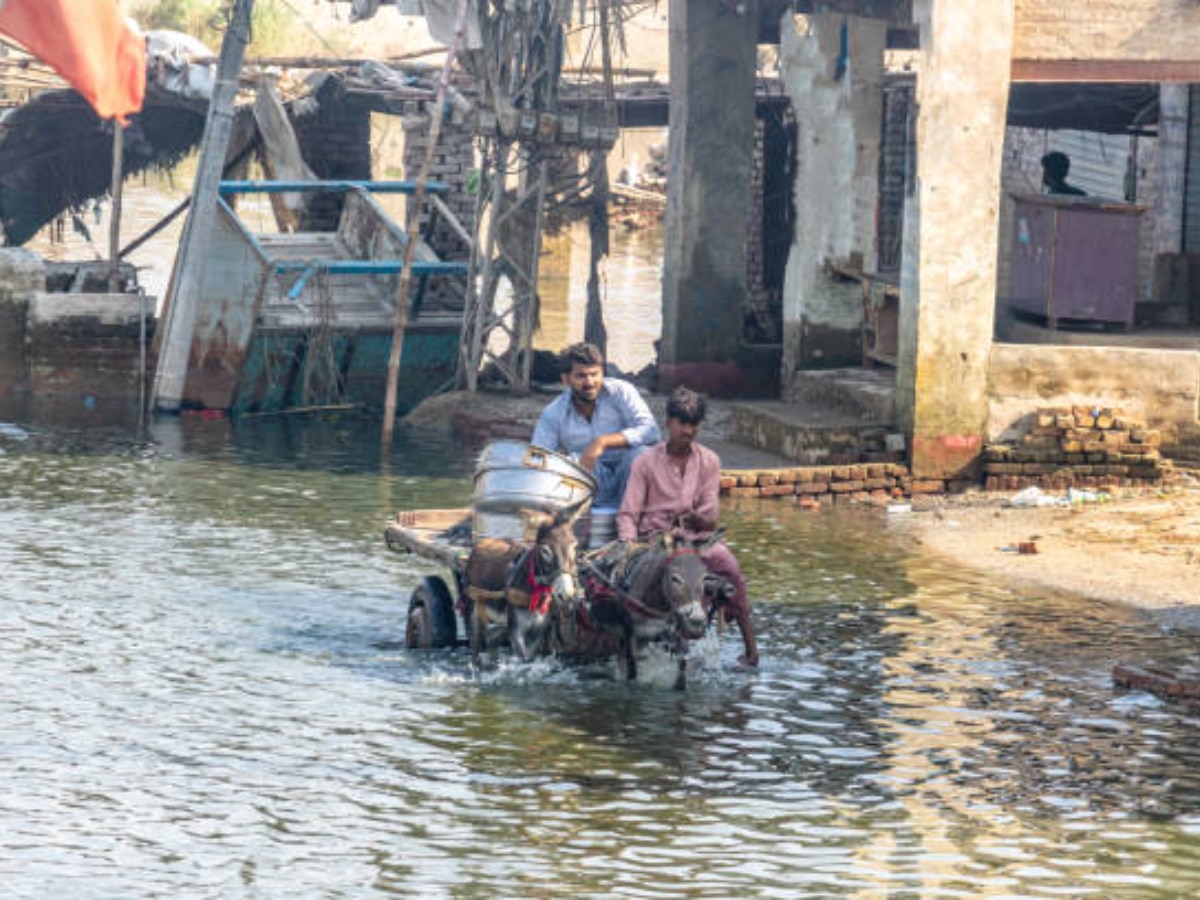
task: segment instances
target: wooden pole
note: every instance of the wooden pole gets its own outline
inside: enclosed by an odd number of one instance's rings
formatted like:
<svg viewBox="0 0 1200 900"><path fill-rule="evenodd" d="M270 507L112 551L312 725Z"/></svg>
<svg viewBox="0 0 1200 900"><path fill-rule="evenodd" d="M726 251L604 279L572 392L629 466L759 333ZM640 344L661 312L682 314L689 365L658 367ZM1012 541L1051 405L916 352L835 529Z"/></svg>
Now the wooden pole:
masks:
<svg viewBox="0 0 1200 900"><path fill-rule="evenodd" d="M249 41L253 0L235 0L232 16L224 38L210 105L190 207L176 266L177 276L173 281L166 308L166 319L151 400L157 410L176 413L181 407L188 368L199 295L217 213L218 192L233 123L234 107L244 52Z"/></svg>
<svg viewBox="0 0 1200 900"><path fill-rule="evenodd" d="M530 241L530 254L527 278L528 290L523 307L514 312L514 324L518 330L515 336L517 346L513 361L519 382L517 386L520 391L529 391L532 368L532 340L539 302L538 283L547 181L547 164L544 158L539 161L535 172L536 184L533 193L536 202L532 235Z"/></svg>
<svg viewBox="0 0 1200 900"><path fill-rule="evenodd" d="M465 29L469 0L459 0L456 14L454 38L446 54L431 115L430 128L425 156L417 180L416 189L409 202L406 229L407 238L397 292L394 324L387 375L387 385L382 433L382 441L385 448L392 445L398 389L398 380L402 357L402 347L407 326L409 297L416 246L419 241L418 229L420 212L424 202L426 185L440 135L442 118L451 71Z"/></svg>
<svg viewBox="0 0 1200 900"><path fill-rule="evenodd" d="M123 181L123 126L114 118L113 123L113 155L111 185L112 202L109 233L109 252L110 268L108 282L109 293L117 293L119 288L120 242L120 224L122 213Z"/></svg>
<svg viewBox="0 0 1200 900"><path fill-rule="evenodd" d="M596 149L592 154L589 167L591 176L592 188L588 203L588 224L590 255L584 333L584 340L598 347L607 359L607 333L603 312L603 301L600 288L600 264L609 252L609 212L608 155L605 149Z"/></svg>
<svg viewBox="0 0 1200 900"><path fill-rule="evenodd" d="M609 254L609 202L608 151L602 148L594 151L590 161L592 189L589 205L589 228L590 260L585 319L585 340L596 345L607 358L607 332L604 321L602 297L600 291L600 262ZM601 0L598 9L605 100L608 105L615 104L610 38L611 34L608 0Z"/></svg>
<svg viewBox="0 0 1200 900"><path fill-rule="evenodd" d="M137 238L118 251L118 257L123 258L135 251L168 226L180 215L186 211L191 202L192 197L188 196L150 228Z"/></svg>

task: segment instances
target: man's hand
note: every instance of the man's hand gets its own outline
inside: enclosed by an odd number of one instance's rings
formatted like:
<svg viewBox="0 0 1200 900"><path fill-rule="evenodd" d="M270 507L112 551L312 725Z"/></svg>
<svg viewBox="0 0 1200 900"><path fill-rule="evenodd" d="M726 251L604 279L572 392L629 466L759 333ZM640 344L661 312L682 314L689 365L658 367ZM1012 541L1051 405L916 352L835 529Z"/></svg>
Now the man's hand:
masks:
<svg viewBox="0 0 1200 900"><path fill-rule="evenodd" d="M603 438L597 438L582 453L579 458L579 464L589 471L594 471L596 463L606 448L603 442Z"/></svg>
<svg viewBox="0 0 1200 900"><path fill-rule="evenodd" d="M686 513L679 517L678 521L681 527L691 532L700 533L710 532L714 530L716 523L694 511Z"/></svg>

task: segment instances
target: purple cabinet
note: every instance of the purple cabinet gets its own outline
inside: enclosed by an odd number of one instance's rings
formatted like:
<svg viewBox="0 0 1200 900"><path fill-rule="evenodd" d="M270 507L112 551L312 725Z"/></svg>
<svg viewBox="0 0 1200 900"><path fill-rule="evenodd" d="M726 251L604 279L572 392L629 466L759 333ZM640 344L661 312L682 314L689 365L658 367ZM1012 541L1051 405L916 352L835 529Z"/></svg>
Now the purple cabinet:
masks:
<svg viewBox="0 0 1200 900"><path fill-rule="evenodd" d="M1055 328L1060 319L1102 323L1116 323L1131 328L1138 289L1139 230L1144 207L1085 197L1041 195L1015 195L1010 276L1010 309L1038 316Z"/></svg>

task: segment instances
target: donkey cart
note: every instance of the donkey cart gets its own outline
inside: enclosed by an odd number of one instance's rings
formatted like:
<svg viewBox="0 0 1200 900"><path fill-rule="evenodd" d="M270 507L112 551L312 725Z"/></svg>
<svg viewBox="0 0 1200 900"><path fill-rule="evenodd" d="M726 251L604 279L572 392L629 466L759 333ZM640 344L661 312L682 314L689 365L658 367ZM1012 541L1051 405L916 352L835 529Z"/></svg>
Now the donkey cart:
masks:
<svg viewBox="0 0 1200 900"><path fill-rule="evenodd" d="M472 506L468 509L402 511L386 528L385 539L389 548L423 557L449 571L454 589L438 576L424 577L410 598L406 627L406 646L415 649L451 647L458 644L457 618L461 618L473 652L494 648L502 630L525 657L536 648L525 646L530 616L520 616L521 622L503 628L500 621L512 618L524 590L524 603L541 625L551 598L575 589L572 579L562 577L564 569L573 574L575 547L569 524L587 509L596 487L591 475L569 458L515 441L496 441L484 448L476 465ZM564 531L569 541L549 542L546 537L560 537ZM509 572L508 566L519 562L525 569Z"/></svg>
<svg viewBox="0 0 1200 900"><path fill-rule="evenodd" d="M471 606L466 600L465 565L472 547L469 509L403 511L387 526L384 537L388 547L397 552L410 553L439 565L448 572L453 591L445 578L437 575L423 577L409 597L405 631L405 645L410 649L429 649L452 648L460 643L457 624L459 617L463 620L465 634L470 635Z"/></svg>
<svg viewBox="0 0 1200 900"><path fill-rule="evenodd" d="M410 596L406 622L406 646L414 650L459 646L459 618L475 658L505 646L524 661L549 654L583 660L622 656L629 680L637 679L637 656L652 643L664 644L679 660L679 686L684 684L688 643L704 636L717 610L731 598L732 585L709 572L701 557L706 546L668 535L651 544L633 545L612 541L581 553L572 526L585 511L594 492L594 481L572 461L527 445L503 442L486 447L478 468L472 509L402 511L384 532L388 547L430 560L450 572L453 590L441 576L424 577Z"/></svg>

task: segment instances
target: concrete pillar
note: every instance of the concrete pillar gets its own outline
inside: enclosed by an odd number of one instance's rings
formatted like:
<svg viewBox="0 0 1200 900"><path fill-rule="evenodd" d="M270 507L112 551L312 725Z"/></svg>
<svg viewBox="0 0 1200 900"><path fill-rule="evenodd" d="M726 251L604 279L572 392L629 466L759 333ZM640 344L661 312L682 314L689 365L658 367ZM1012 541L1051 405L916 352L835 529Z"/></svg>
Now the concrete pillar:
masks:
<svg viewBox="0 0 1200 900"><path fill-rule="evenodd" d="M1156 190L1153 213L1154 219L1154 251L1156 255L1180 253L1183 245L1184 204L1189 122L1189 88L1187 84L1165 83L1160 85L1158 148Z"/></svg>
<svg viewBox="0 0 1200 900"><path fill-rule="evenodd" d="M887 26L884 21L824 13L785 21L781 30L781 60L783 76L796 113L798 142L795 185L796 223L783 288L784 349L782 366L785 388L795 370L861 364L862 289L858 283L830 277L828 263L874 267L874 228L877 200L883 102L883 63Z"/></svg>
<svg viewBox="0 0 1200 900"><path fill-rule="evenodd" d="M917 86L917 182L908 202L903 256L901 322L897 385L897 415L911 437L911 465L917 477L950 478L974 474L985 433L988 404L988 362L993 339L1001 168L1013 41L1014 0L994 0L985 4L965 4L958 0L914 0L914 18L920 28L921 48Z"/></svg>
<svg viewBox="0 0 1200 900"><path fill-rule="evenodd" d="M737 363L743 327L743 302L747 291L746 232L750 208L754 136L758 0L733 3L716 0L669 0L670 85L668 198L665 225L662 333L659 374L666 384L681 382L714 393L733 393L741 387Z"/></svg>

